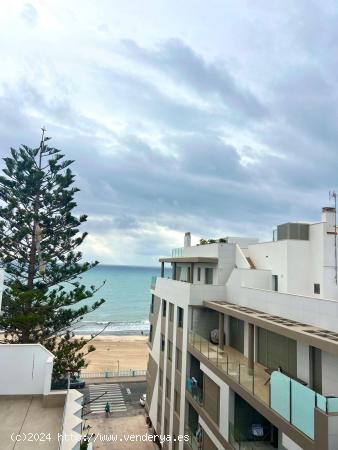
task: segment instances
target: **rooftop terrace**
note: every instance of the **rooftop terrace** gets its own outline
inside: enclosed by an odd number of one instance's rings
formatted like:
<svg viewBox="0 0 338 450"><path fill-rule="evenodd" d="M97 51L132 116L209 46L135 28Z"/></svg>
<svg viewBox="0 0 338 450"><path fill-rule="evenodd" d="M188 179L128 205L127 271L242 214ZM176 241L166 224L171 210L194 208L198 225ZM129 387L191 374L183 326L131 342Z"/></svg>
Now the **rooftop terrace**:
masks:
<svg viewBox="0 0 338 450"><path fill-rule="evenodd" d="M26 395L22 396L0 396L0 424L1 450L40 449L56 450L59 448L58 433L61 433L62 421L64 406L44 407L42 396ZM20 436L21 440L15 441L15 436Z"/></svg>

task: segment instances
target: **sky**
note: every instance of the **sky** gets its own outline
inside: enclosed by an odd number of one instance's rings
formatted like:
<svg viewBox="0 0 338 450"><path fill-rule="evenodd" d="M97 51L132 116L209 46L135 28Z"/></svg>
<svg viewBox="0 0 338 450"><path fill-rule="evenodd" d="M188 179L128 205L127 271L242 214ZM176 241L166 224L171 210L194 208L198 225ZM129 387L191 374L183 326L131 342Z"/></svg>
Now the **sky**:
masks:
<svg viewBox="0 0 338 450"><path fill-rule="evenodd" d="M78 211L89 215L85 228L89 235L83 247L84 256L107 264L158 265L158 256L169 255L171 248L182 246L184 232L191 231L194 244L200 238L217 238L227 236L254 236L266 241L271 239L273 226L286 221L320 221L320 207L330 205L328 191L338 187L338 5L336 1L292 0L184 0L66 0L2 0L0 7L0 157L6 157L10 147L18 148L22 143L35 148L39 144L41 126L45 126L54 146L61 149L68 158L75 160L73 167L80 192L77 197Z"/></svg>

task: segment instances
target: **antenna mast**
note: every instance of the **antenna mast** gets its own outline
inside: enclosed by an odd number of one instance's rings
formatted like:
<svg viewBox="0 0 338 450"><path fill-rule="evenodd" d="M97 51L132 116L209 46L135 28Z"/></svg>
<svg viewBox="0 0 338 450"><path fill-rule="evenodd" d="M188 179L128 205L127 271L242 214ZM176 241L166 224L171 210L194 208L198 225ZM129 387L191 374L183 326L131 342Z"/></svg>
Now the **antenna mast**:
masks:
<svg viewBox="0 0 338 450"><path fill-rule="evenodd" d="M335 216L334 235L335 255L335 278L336 286L338 283L337 264L337 212L336 208L337 204L337 195L335 191L330 191L329 194L329 198L334 200Z"/></svg>

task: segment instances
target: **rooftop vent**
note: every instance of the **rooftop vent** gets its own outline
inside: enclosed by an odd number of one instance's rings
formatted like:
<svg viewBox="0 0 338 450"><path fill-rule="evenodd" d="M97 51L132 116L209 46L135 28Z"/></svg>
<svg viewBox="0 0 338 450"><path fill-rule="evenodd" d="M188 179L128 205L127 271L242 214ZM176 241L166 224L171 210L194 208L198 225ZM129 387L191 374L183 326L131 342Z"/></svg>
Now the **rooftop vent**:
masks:
<svg viewBox="0 0 338 450"><path fill-rule="evenodd" d="M277 226L277 240L291 239L300 240L309 240L309 224L299 223L286 223Z"/></svg>

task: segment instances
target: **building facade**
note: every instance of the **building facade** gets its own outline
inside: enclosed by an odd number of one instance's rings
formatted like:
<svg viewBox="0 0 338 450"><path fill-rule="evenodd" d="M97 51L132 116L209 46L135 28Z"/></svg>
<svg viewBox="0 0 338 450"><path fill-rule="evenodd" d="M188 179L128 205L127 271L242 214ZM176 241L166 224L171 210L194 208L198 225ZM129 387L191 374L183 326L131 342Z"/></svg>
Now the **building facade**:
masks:
<svg viewBox="0 0 338 450"><path fill-rule="evenodd" d="M161 258L161 276L152 281L151 294L149 347L150 351L147 374L147 410L154 432L160 435L163 449L202 449L206 450L274 448L292 450L338 450L338 303L336 214L334 208L323 208L321 221L317 223L289 223L278 226L272 241L260 243L254 238L226 238L213 243L191 246L190 233L186 234L183 248L173 250L171 257ZM165 263L170 265L170 278L166 277Z"/></svg>

